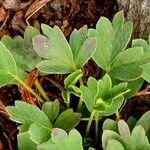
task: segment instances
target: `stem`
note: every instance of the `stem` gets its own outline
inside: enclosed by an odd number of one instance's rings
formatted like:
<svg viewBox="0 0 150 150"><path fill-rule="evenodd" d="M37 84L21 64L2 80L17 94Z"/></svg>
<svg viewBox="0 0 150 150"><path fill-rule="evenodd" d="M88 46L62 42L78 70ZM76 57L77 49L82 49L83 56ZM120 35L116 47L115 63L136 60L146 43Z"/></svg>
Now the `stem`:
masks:
<svg viewBox="0 0 150 150"><path fill-rule="evenodd" d="M99 118L97 113L96 112L95 119L95 134L96 138L95 136L96 140L96 144L98 141L98 130Z"/></svg>
<svg viewBox="0 0 150 150"><path fill-rule="evenodd" d="M45 92L38 79L36 79L35 84L35 85L45 100L49 102L50 101L51 101Z"/></svg>
<svg viewBox="0 0 150 150"><path fill-rule="evenodd" d="M77 108L78 112L80 110L83 104L83 101L81 97L80 97ZM82 78L79 79L80 84L81 85L79 86L84 85L83 80Z"/></svg>
<svg viewBox="0 0 150 150"><path fill-rule="evenodd" d="M81 118L80 121L89 121L89 118ZM95 120L95 118L91 119L94 120Z"/></svg>
<svg viewBox="0 0 150 150"><path fill-rule="evenodd" d="M87 137L89 133L92 121L93 121L94 113L95 115L96 110L93 110L89 119L86 130L85 135L85 137Z"/></svg>
<svg viewBox="0 0 150 150"><path fill-rule="evenodd" d="M115 114L116 114L116 121L119 121L120 119L120 114L118 110Z"/></svg>
<svg viewBox="0 0 150 150"><path fill-rule="evenodd" d="M44 103L43 99L36 93L35 92L32 88L31 88L23 81L17 76L16 76L12 74L10 75L13 76L22 86L26 89L39 101L43 103Z"/></svg>

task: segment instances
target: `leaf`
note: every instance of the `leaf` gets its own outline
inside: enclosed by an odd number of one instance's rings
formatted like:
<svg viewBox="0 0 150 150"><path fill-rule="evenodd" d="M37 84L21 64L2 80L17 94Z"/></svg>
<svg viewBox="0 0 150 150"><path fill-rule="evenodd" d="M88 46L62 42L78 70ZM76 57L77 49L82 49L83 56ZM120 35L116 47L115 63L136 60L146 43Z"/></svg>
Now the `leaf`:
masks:
<svg viewBox="0 0 150 150"><path fill-rule="evenodd" d="M130 137L130 132L129 128L127 124L124 120L120 120L118 123L118 127L119 133L124 139L128 139L126 138Z"/></svg>
<svg viewBox="0 0 150 150"><path fill-rule="evenodd" d="M104 150L106 150L107 149L108 141L113 139L119 141L117 142L123 143L123 141L119 134L113 131L109 130L104 130L102 136L102 145Z"/></svg>
<svg viewBox="0 0 150 150"><path fill-rule="evenodd" d="M58 128L54 128L52 131L52 135L51 136L52 138L48 141L43 143L38 146L38 150L51 150L49 149L54 150L70 150L68 149L75 150L83 150L82 143L82 138L78 131L74 129L69 132L69 135L67 135L67 133L63 130Z"/></svg>
<svg viewBox="0 0 150 150"><path fill-rule="evenodd" d="M94 77L89 77L88 81L87 82L87 87L85 86L81 86L80 91L81 89L81 96L86 105L86 107L87 107L89 111L93 111L92 110L95 104L95 98L97 94L98 88L97 82L96 79L92 78Z"/></svg>
<svg viewBox="0 0 150 150"><path fill-rule="evenodd" d="M105 70L109 70L111 59L111 54L113 50L113 44L115 36L115 34L112 26L110 21L106 18L105 17L101 17L97 23L96 25L97 35L97 44L98 42L96 50L93 56L94 61L95 61L98 66Z"/></svg>
<svg viewBox="0 0 150 150"><path fill-rule="evenodd" d="M38 122L31 124L30 129L29 127L29 132L31 140L36 143L39 144L50 139L51 135L51 130L53 130L49 127L45 126L41 123L36 123Z"/></svg>
<svg viewBox="0 0 150 150"><path fill-rule="evenodd" d="M112 139L113 140L108 140L108 141L107 149L105 150L124 150L124 148L121 143L116 140Z"/></svg>
<svg viewBox="0 0 150 150"><path fill-rule="evenodd" d="M50 26L43 24L41 26L43 33L47 36L39 35L35 36L33 39L33 45L34 49L40 56L45 58L46 60L41 61L37 66L37 67L42 73L51 74L61 74L74 72L72 71L76 68L74 68L74 64L73 55L70 47L68 43L60 29L56 26L52 28Z"/></svg>
<svg viewBox="0 0 150 150"><path fill-rule="evenodd" d="M132 136L134 149L138 150L142 150L140 149L145 150L150 150L150 144L148 140L147 136L145 136L144 128L141 126L139 125L135 127L132 132Z"/></svg>
<svg viewBox="0 0 150 150"><path fill-rule="evenodd" d="M70 84L71 85L75 85L79 79L83 76L83 74L82 70L78 70L74 72L67 76L67 77L64 81L65 89L69 89Z"/></svg>
<svg viewBox="0 0 150 150"><path fill-rule="evenodd" d="M78 30L76 29L74 29L70 36L69 43L70 46L72 50L73 56L75 58L77 58L79 52L83 44L87 37L88 31L88 29L86 25L84 26Z"/></svg>
<svg viewBox="0 0 150 150"><path fill-rule="evenodd" d="M103 130L107 130L105 129L113 131L118 133L118 125L116 121L115 123L115 121L110 119L106 119L103 124Z"/></svg>
<svg viewBox="0 0 150 150"><path fill-rule="evenodd" d="M36 150L37 148L36 149L37 145L37 144L32 141L31 142L30 136L28 132L23 132L25 133L19 133L17 136L18 142L18 146L19 150L28 150L26 149L31 150Z"/></svg>
<svg viewBox="0 0 150 150"><path fill-rule="evenodd" d="M137 122L137 121L134 117L130 116L127 121L127 123L129 127L130 131L132 131L135 126Z"/></svg>
<svg viewBox="0 0 150 150"><path fill-rule="evenodd" d="M78 69L82 68L92 56L94 53L96 49L96 38L92 37L90 37L86 39L79 51L77 57L74 58L75 63L77 68Z"/></svg>
<svg viewBox="0 0 150 150"><path fill-rule="evenodd" d="M30 126L34 123L36 123L43 126L43 127L51 129L52 127L52 126L48 118L43 111L42 111L38 108L32 105L28 104L24 102L19 101L15 101L15 106L9 106L7 107L7 111L10 115L10 119L14 121L23 125L24 129L27 129L24 132L28 130Z"/></svg>
<svg viewBox="0 0 150 150"><path fill-rule="evenodd" d="M67 76L67 78L65 78L64 82L65 90L62 91L62 96L64 100L66 103L70 103L70 99L71 93L75 94L76 95L80 94L79 87L78 89L75 85L79 79L83 76L82 70L78 70L74 72Z"/></svg>
<svg viewBox="0 0 150 150"><path fill-rule="evenodd" d="M0 62L0 87L4 86L14 80L14 77L12 76L16 76L17 72L17 68L16 63L12 55L0 40L0 59L1 57Z"/></svg>
<svg viewBox="0 0 150 150"><path fill-rule="evenodd" d="M69 131L72 129L79 123L81 115L80 113L74 113L72 109L67 109L69 110L66 110L60 114L54 124L54 128L55 127L63 129L68 132Z"/></svg>
<svg viewBox="0 0 150 150"><path fill-rule="evenodd" d="M51 123L53 123L57 116L58 116L60 108L60 104L58 100L56 100L52 102L45 102L42 107L42 111L47 115Z"/></svg>
<svg viewBox="0 0 150 150"><path fill-rule="evenodd" d="M113 48L114 50L111 57L112 59L112 61L116 58L117 54L118 56L120 52L124 50L127 46L130 40L132 33L133 27L133 23L131 22L126 22L126 23L122 25L122 26L118 32L116 32L114 44L114 48ZM114 29L114 26L113 27Z"/></svg>
<svg viewBox="0 0 150 150"><path fill-rule="evenodd" d="M120 29L120 27L121 29L124 23L124 19L125 21L123 11L119 11L118 14L117 12L113 18L112 23L113 28L116 34L117 33L118 33Z"/></svg>
<svg viewBox="0 0 150 150"><path fill-rule="evenodd" d="M149 125L150 119L150 111L148 111L143 115L142 116L138 121L137 120L136 126L140 125L144 128L145 132L149 139L150 142L150 123Z"/></svg>
<svg viewBox="0 0 150 150"><path fill-rule="evenodd" d="M29 72L34 69L35 69L36 65L41 59L35 52L33 49L32 44L32 39L35 35L39 34L39 31L36 29L30 26L26 28L24 35L24 40L21 36L17 36L13 39L10 37L6 35L7 36L3 36L1 40L11 53L13 56L16 62L17 68L17 76L22 79L24 80L27 74L26 72L28 71ZM16 81L13 83L17 83Z"/></svg>
<svg viewBox="0 0 150 150"><path fill-rule="evenodd" d="M118 56L113 64L111 69L109 73L110 75L111 76L120 80L131 81L129 80L134 80L140 77L142 73L142 69L139 67L141 64L140 60L143 54L143 49L140 47L132 47L134 48L130 48L125 51L124 51Z"/></svg>
<svg viewBox="0 0 150 150"><path fill-rule="evenodd" d="M149 62L141 66L142 70L143 68L143 74L142 75L143 79L150 83L150 62Z"/></svg>

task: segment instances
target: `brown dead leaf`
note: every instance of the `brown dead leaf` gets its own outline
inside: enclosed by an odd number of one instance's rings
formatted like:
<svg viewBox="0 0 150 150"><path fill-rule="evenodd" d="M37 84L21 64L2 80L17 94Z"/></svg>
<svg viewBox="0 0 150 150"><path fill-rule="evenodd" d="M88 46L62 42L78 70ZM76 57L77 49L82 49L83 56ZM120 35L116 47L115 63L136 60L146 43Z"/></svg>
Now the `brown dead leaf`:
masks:
<svg viewBox="0 0 150 150"><path fill-rule="evenodd" d="M2 6L0 9L0 22L3 22L5 20L7 12L6 14L6 12Z"/></svg>

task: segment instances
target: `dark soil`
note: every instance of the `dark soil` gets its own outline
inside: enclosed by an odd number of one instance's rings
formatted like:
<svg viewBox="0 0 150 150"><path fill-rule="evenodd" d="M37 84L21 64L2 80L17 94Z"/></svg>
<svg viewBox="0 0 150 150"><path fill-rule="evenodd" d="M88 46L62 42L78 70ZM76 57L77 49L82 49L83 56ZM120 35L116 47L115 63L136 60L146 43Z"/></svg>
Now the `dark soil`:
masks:
<svg viewBox="0 0 150 150"><path fill-rule="evenodd" d="M79 28L86 24L90 27L94 27L97 21L101 16L105 16L111 19L118 10L120 6L118 6L116 0L55 0L0 0L0 37L8 33L10 36L23 35L24 30L27 26L27 23L39 29L41 23L45 23L52 26L56 25L60 27L64 33L67 38L74 28ZM8 119L9 117L4 108L8 105L13 105L15 100L21 99L21 95L16 85L10 86L4 87L0 89L0 150L13 150L17 149L16 137L17 133L17 125ZM122 111L122 118L126 119L131 115L137 118L137 119L145 112L150 109L150 96L139 96L132 99L132 101L128 101ZM63 87L63 80L65 76L59 75L52 75L48 76L39 78L41 83L48 95L52 99L59 99L63 106L62 98L60 94ZM90 60L84 68L85 79L89 76L93 76L97 79L102 71ZM82 131L82 128L86 128L85 127L84 123L80 123L77 128Z"/></svg>

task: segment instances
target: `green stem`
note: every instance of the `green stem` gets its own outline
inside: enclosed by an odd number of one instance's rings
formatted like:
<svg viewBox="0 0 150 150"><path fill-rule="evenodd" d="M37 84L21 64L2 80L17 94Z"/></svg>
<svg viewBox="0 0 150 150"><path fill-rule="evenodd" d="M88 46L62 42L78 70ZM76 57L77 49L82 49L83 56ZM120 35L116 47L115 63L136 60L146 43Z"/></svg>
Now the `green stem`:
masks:
<svg viewBox="0 0 150 150"><path fill-rule="evenodd" d="M98 130L99 118L98 114L96 114L95 117L95 132L96 140L96 144L98 141Z"/></svg>
<svg viewBox="0 0 150 150"><path fill-rule="evenodd" d="M78 112L81 108L83 104L83 101L81 97L80 97L77 108L77 110ZM82 78L79 79L80 85L80 86L84 85L83 80Z"/></svg>
<svg viewBox="0 0 150 150"><path fill-rule="evenodd" d="M91 113L91 115L88 122L85 134L85 137L89 137L88 136L91 126L91 124L93 120L94 115L96 111L97 110L93 110Z"/></svg>
<svg viewBox="0 0 150 150"><path fill-rule="evenodd" d="M44 101L38 94L34 92L35 91L31 88L17 76L16 76L12 74L10 75L13 76L22 86L26 89L39 101L43 103L44 103Z"/></svg>
<svg viewBox="0 0 150 150"><path fill-rule="evenodd" d="M81 118L80 121L89 121L89 118ZM95 120L95 118L91 119L94 120Z"/></svg>
<svg viewBox="0 0 150 150"><path fill-rule="evenodd" d="M35 85L45 100L49 102L50 101L51 101L45 92L38 79L36 79L35 84Z"/></svg>
<svg viewBox="0 0 150 150"><path fill-rule="evenodd" d="M118 110L115 114L116 114L116 121L119 121L120 119L120 114Z"/></svg>

